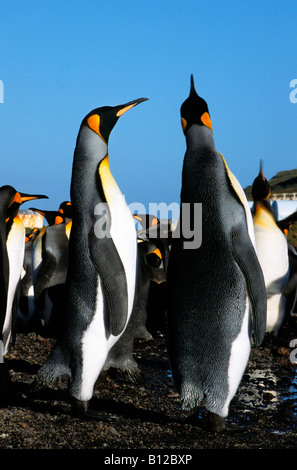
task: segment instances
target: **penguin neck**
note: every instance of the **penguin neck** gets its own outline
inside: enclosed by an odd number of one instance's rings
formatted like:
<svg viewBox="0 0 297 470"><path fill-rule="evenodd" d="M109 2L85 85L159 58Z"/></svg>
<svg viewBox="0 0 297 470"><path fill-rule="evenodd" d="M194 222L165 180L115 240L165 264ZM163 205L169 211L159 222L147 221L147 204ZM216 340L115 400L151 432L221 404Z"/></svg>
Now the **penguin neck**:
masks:
<svg viewBox="0 0 297 470"><path fill-rule="evenodd" d="M259 202L255 202L255 212L253 220L255 225L260 226L261 226L266 229L278 228L277 227L277 225L275 221L271 207L268 201L263 201Z"/></svg>
<svg viewBox="0 0 297 470"><path fill-rule="evenodd" d="M77 140L75 151L75 157L82 155L87 155L90 160L93 159L97 161L97 163L104 158L107 153L108 149L107 143L97 134L86 126L81 127Z"/></svg>
<svg viewBox="0 0 297 470"><path fill-rule="evenodd" d="M185 201L197 200L197 198L202 198L207 197L208 189L214 186L220 185L222 172L225 172L223 161L219 153L216 149L211 130L204 126L192 125L186 134L187 148L184 159L182 175L182 190L181 194L182 202Z"/></svg>
<svg viewBox="0 0 297 470"><path fill-rule="evenodd" d="M208 127L195 124L193 124L185 134L187 146L187 151L195 151L201 148L205 147L212 151L217 152L214 141L212 131Z"/></svg>
<svg viewBox="0 0 297 470"><path fill-rule="evenodd" d="M108 150L107 144L93 131L83 126L79 133L75 150L72 169L71 188L71 199L74 210L76 222L80 214L83 215L87 213L93 214L95 206L103 200L103 196L100 192L100 188L98 188L98 166L107 154Z"/></svg>

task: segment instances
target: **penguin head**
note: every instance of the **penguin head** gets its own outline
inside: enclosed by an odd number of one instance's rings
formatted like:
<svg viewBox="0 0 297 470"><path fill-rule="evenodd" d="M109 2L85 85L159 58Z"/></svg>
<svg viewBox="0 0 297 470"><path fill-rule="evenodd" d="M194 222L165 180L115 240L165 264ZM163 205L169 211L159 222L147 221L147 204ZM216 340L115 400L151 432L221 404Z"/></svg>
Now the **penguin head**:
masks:
<svg viewBox="0 0 297 470"><path fill-rule="evenodd" d="M33 242L35 240L38 235L40 231L39 229L35 227L28 233L27 234L25 238L25 243Z"/></svg>
<svg viewBox="0 0 297 470"><path fill-rule="evenodd" d="M12 215L13 217L16 215L20 205L22 204L22 201L20 193L16 191L14 187L7 185L5 185L0 188L1 213L5 214L5 215L9 214L8 216Z"/></svg>
<svg viewBox="0 0 297 470"><path fill-rule="evenodd" d="M48 225L57 225L65 222L65 218L63 214L61 212L57 211L46 210L42 210L35 208L32 207L29 209L40 214L44 217L45 217L48 223Z"/></svg>
<svg viewBox="0 0 297 470"><path fill-rule="evenodd" d="M111 132L116 123L121 115L122 115L127 111L142 102L147 100L147 98L140 98L124 104L112 107L110 106L106 106L94 109L86 115L82 122L81 127L86 127L98 134L101 139L107 144Z"/></svg>
<svg viewBox="0 0 297 470"><path fill-rule="evenodd" d="M60 205L58 210L65 218L70 219L72 218L72 209L71 202L69 201L63 201Z"/></svg>
<svg viewBox="0 0 297 470"><path fill-rule="evenodd" d="M181 107L181 122L184 133L194 124L201 126L207 126L212 132L212 125L209 113L208 106L205 100L198 95L195 89L193 75L191 75L191 85L189 97L184 101Z"/></svg>
<svg viewBox="0 0 297 470"><path fill-rule="evenodd" d="M155 282L153 283L161 284L167 280L166 275L164 261L164 256L162 248L161 243L157 243L148 239L138 239L138 249L140 258L144 264L147 275L150 281Z"/></svg>
<svg viewBox="0 0 297 470"><path fill-rule="evenodd" d="M262 165L262 160L260 163L260 170L258 175L254 180L252 187L252 195L254 202L257 202L267 200L270 196L270 186L267 180L264 175Z"/></svg>
<svg viewBox="0 0 297 470"><path fill-rule="evenodd" d="M28 201L35 199L39 199L44 198L48 199L48 197L44 195L33 195L25 193L20 192L11 186L5 185L0 188L0 208L2 213L6 213L6 218L12 219L16 216L19 209L20 205Z"/></svg>

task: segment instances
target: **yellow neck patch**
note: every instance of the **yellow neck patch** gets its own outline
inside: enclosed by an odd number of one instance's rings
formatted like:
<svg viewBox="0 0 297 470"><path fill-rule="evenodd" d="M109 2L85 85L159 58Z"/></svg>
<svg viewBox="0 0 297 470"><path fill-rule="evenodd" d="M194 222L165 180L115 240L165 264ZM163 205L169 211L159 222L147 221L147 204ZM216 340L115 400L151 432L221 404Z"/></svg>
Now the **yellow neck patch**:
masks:
<svg viewBox="0 0 297 470"><path fill-rule="evenodd" d="M106 156L101 162L99 166L99 175L101 179L102 184L104 193L107 201L109 204L113 202L116 203L113 199L114 190L118 188L117 184L112 175L110 170L109 163L109 158L108 153Z"/></svg>
<svg viewBox="0 0 297 470"><path fill-rule="evenodd" d="M267 230L275 229L278 225L276 224L273 216L271 212L268 210L261 204L257 203L256 206L256 210L255 214L253 218L254 225L260 226L261 227Z"/></svg>
<svg viewBox="0 0 297 470"><path fill-rule="evenodd" d="M66 235L68 238L69 239L72 226L72 220L70 220L66 225Z"/></svg>
<svg viewBox="0 0 297 470"><path fill-rule="evenodd" d="M220 154L224 163L226 169L227 175L231 184L233 188L240 200L243 206L245 207L246 203L242 193L243 193L243 191L237 180L229 168L222 154Z"/></svg>

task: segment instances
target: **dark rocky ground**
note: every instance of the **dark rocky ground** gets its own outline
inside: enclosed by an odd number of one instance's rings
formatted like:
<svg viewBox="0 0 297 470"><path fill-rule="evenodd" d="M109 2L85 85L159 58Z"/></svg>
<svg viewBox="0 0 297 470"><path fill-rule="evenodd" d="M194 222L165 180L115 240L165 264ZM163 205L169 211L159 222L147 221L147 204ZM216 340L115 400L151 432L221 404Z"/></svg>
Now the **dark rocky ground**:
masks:
<svg viewBox="0 0 297 470"><path fill-rule="evenodd" d="M294 329L282 327L279 344L262 346L252 350L249 364L237 394L232 402L226 430L220 434L211 434L206 431L206 414L202 407L195 417L184 419L180 412L180 403L171 378L166 349L166 336L159 335L152 341L137 340L135 346L135 357L139 364L142 378L139 384L132 383L125 374L111 369L103 381L98 379L88 415L82 419L71 416L71 401L67 394L67 381L62 379L52 387L32 393L30 386L38 369L45 361L54 343L53 339L35 332L19 334L6 359L12 384L12 390L8 403L0 408L0 450L47 450L100 450L100 455L119 455L126 450L126 456L133 451L145 450L155 453L194 454L200 450L246 450L297 449L296 422L297 394L296 366L290 359L290 341L294 336Z"/></svg>

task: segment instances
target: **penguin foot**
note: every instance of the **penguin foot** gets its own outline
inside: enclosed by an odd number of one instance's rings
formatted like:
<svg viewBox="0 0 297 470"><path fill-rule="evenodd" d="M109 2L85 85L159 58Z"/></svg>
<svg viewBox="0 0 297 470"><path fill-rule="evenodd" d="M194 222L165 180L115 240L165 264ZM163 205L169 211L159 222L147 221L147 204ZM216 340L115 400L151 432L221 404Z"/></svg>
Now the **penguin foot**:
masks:
<svg viewBox="0 0 297 470"><path fill-rule="evenodd" d="M141 372L140 371L138 367L131 370L127 370L128 378L131 382L135 384L139 384L141 382L142 378Z"/></svg>
<svg viewBox="0 0 297 470"><path fill-rule="evenodd" d="M207 430L214 433L221 432L226 428L225 418L222 417L214 413L209 412L208 415Z"/></svg>
<svg viewBox="0 0 297 470"><path fill-rule="evenodd" d="M144 341L149 341L154 339L151 333L145 328L138 330L135 335L136 338L146 340Z"/></svg>
<svg viewBox="0 0 297 470"><path fill-rule="evenodd" d="M38 377L36 377L30 385L30 392L32 393L36 393L45 388L46 388L46 383L45 385L41 379L40 381Z"/></svg>
<svg viewBox="0 0 297 470"><path fill-rule="evenodd" d="M85 417L88 410L89 402L90 401L81 401L83 400L74 399L72 407L72 413L74 417L76 417L80 418Z"/></svg>

